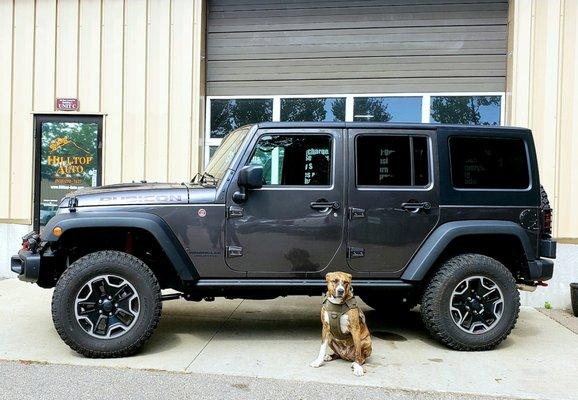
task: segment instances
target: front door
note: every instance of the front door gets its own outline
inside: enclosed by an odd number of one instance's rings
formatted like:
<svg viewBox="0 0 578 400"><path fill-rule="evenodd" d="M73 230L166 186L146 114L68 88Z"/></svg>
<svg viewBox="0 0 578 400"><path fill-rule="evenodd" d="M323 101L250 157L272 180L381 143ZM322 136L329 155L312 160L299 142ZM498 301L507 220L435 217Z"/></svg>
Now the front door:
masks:
<svg viewBox="0 0 578 400"><path fill-rule="evenodd" d="M349 165L349 196L347 254L349 266L354 270L369 272L374 276L391 277L399 277L414 253L436 224L439 216L438 187L435 183L432 156L432 142L435 138L427 131L383 130L374 132L351 130L349 137L349 150L353 158Z"/></svg>
<svg viewBox="0 0 578 400"><path fill-rule="evenodd" d="M331 261L342 242L344 218L343 201L343 147L341 130L305 130L287 133L279 130L268 130L257 134L252 145L252 150L246 157L242 165L262 165L264 172L264 186L260 189L248 191L247 201L236 205L231 199L237 185L232 184L227 194L226 253L227 263L231 269L248 272L249 276L303 276L307 273L323 270Z"/></svg>

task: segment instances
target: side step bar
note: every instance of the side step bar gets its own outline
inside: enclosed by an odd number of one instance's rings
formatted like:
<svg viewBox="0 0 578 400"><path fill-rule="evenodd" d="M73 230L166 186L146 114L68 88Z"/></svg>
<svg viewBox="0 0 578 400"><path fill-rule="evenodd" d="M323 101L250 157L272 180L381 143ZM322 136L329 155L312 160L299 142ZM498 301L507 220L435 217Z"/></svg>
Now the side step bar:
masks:
<svg viewBox="0 0 578 400"><path fill-rule="evenodd" d="M286 288L325 288L327 284L324 279L252 279L201 279L191 285L192 288L249 288L253 287L258 288L264 288L266 287L277 288L281 287ZM387 289L410 289L414 287L414 284L399 280L353 279L353 288L357 288L378 289L382 288Z"/></svg>

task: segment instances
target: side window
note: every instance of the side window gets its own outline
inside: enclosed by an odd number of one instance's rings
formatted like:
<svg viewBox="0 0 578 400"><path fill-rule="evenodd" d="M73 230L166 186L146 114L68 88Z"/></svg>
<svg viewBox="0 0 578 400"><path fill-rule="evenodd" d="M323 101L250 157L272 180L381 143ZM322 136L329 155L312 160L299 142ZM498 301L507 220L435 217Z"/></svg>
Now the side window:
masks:
<svg viewBox="0 0 578 400"><path fill-rule="evenodd" d="M428 146L426 137L395 136L389 135L364 135L356 137L357 186L426 186L429 182Z"/></svg>
<svg viewBox="0 0 578 400"><path fill-rule="evenodd" d="M449 142L452 180L453 186L457 188L488 189L526 189L530 183L526 148L522 139L493 138L467 137L450 137Z"/></svg>
<svg viewBox="0 0 578 400"><path fill-rule="evenodd" d="M266 135L259 138L251 159L250 164L263 166L265 185L318 186L328 186L331 182L332 148L332 138L328 135Z"/></svg>

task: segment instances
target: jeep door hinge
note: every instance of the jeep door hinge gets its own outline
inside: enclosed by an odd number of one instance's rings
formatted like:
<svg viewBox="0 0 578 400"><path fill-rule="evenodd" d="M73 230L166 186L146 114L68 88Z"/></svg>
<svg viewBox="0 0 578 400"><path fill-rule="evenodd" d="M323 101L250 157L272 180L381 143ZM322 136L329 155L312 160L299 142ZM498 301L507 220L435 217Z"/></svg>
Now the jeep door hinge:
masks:
<svg viewBox="0 0 578 400"><path fill-rule="evenodd" d="M359 208L349 207L348 212L348 216L349 220L361 218L365 218L366 214L364 209Z"/></svg>
<svg viewBox="0 0 578 400"><path fill-rule="evenodd" d="M232 258L239 257L243 256L243 248L239 246L227 246L226 250L227 256L228 258Z"/></svg>
<svg viewBox="0 0 578 400"><path fill-rule="evenodd" d="M230 218L235 218L242 217L244 214L244 210L242 207L233 205L229 207L227 211L227 217Z"/></svg>
<svg viewBox="0 0 578 400"><path fill-rule="evenodd" d="M347 252L347 258L352 259L365 257L365 250L364 248L354 247L348 247Z"/></svg>

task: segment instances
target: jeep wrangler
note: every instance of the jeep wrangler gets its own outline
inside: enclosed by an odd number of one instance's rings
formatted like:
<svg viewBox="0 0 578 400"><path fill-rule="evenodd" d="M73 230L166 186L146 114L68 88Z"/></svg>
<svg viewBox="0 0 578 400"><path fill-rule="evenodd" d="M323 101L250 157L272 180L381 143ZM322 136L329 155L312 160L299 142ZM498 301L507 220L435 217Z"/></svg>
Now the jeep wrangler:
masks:
<svg viewBox="0 0 578 400"><path fill-rule="evenodd" d="M551 209L539 179L537 161L531 131L519 128L365 123L263 123L236 129L227 136L204 170L189 183L173 184L145 183L122 184L83 189L69 194L61 201L57 213L40 231L26 235L18 255L12 257L11 268L23 281L34 282L44 288L53 288L52 315L57 332L72 349L88 357L118 357L133 354L148 340L160 319L162 301L182 297L191 301L211 300L215 297L261 299L292 295L320 295L326 288L325 273L341 270L352 274L356 292L368 306L387 313L419 305L425 326L438 341L456 350L487 350L496 347L515 327L520 305L519 289L532 290L552 277L556 243L551 237Z"/></svg>

